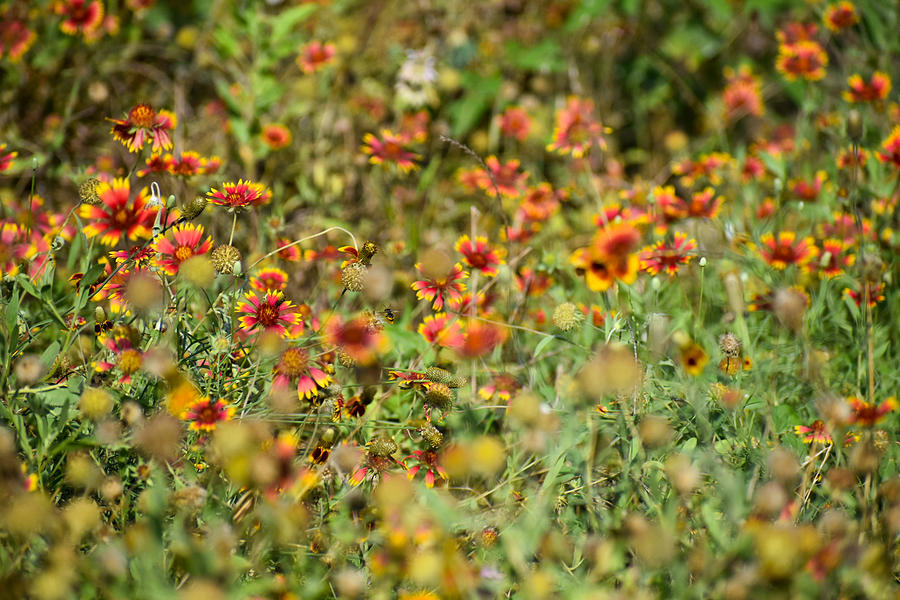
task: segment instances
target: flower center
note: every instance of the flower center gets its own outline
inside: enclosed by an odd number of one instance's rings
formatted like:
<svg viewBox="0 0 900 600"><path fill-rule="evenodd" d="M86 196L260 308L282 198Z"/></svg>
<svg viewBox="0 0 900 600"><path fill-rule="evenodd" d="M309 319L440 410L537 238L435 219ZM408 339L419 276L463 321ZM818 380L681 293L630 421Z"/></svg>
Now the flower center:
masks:
<svg viewBox="0 0 900 600"><path fill-rule="evenodd" d="M484 254L480 253L475 253L468 257L469 262L473 268L481 268L486 267L488 263L487 259Z"/></svg>
<svg viewBox="0 0 900 600"><path fill-rule="evenodd" d="M280 312L278 308L269 304L264 304L258 309L257 318L258 322L265 328L269 328L274 327L278 323Z"/></svg>
<svg viewBox="0 0 900 600"><path fill-rule="evenodd" d="M305 350L298 348L288 348L282 355L281 360L277 368L278 372L290 378L294 378L299 376L306 371L308 364L308 354Z"/></svg>
<svg viewBox="0 0 900 600"><path fill-rule="evenodd" d="M214 423L218 420L219 412L214 403L211 401L198 410L196 411L197 417L197 421L204 423Z"/></svg>
<svg viewBox="0 0 900 600"><path fill-rule="evenodd" d="M119 355L118 365L117 365L122 372L129 375L137 371L141 367L142 361L141 353L133 349L126 349Z"/></svg>
<svg viewBox="0 0 900 600"><path fill-rule="evenodd" d="M148 104L139 104L132 109L129 115L129 119L134 126L140 128L149 128L154 124L155 116L155 112Z"/></svg>
<svg viewBox="0 0 900 600"><path fill-rule="evenodd" d="M129 214L127 210L123 208L116 212L113 218L114 222L119 226L123 226L127 224L129 220Z"/></svg>
<svg viewBox="0 0 900 600"><path fill-rule="evenodd" d="M247 203L243 195L235 192L230 192L226 197L226 201L229 205L234 206L242 206Z"/></svg>
<svg viewBox="0 0 900 600"><path fill-rule="evenodd" d="M788 263L794 262L796 257L793 248L790 246L779 245L774 249L773 254L773 259L782 261Z"/></svg>
<svg viewBox="0 0 900 600"><path fill-rule="evenodd" d="M186 246L179 246L175 252L175 257L179 262L183 262L189 258L193 255L193 251L190 247Z"/></svg>

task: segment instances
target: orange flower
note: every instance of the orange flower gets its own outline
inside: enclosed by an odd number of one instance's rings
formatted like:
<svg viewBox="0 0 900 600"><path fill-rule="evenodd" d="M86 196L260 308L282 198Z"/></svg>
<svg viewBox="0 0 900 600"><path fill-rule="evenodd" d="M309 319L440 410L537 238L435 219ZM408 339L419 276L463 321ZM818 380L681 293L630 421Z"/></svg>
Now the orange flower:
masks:
<svg viewBox="0 0 900 600"><path fill-rule="evenodd" d="M515 138L521 142L526 140L531 129L532 124L531 119L525 109L517 106L510 106L498 118L499 126L502 133L506 136Z"/></svg>
<svg viewBox="0 0 900 600"><path fill-rule="evenodd" d="M688 264L693 257L691 253L697 248L696 241L681 232L676 232L673 241L669 243L662 240L658 241L654 246L647 246L638 254L641 262L641 269L652 275L663 272L672 277L677 274L681 264Z"/></svg>
<svg viewBox="0 0 900 600"><path fill-rule="evenodd" d="M859 18L854 5L850 2L846 0L830 5L826 8L823 19L827 28L834 32L839 32L843 29L853 26L859 22Z"/></svg>
<svg viewBox="0 0 900 600"><path fill-rule="evenodd" d="M299 55L296 60L297 64L304 73L310 74L320 69L331 62L334 58L336 51L336 47L332 44L328 43L324 44L314 40L305 45L301 50Z"/></svg>
<svg viewBox="0 0 900 600"><path fill-rule="evenodd" d="M881 162L893 164L895 167L900 168L900 125L894 127L890 134L882 143L882 147L885 149L886 153L878 152L877 155Z"/></svg>
<svg viewBox="0 0 900 600"><path fill-rule="evenodd" d="M284 126L277 124L271 124L264 127L261 136L262 142L271 149L275 150L283 148L290 144L292 140L291 131Z"/></svg>
<svg viewBox="0 0 900 600"><path fill-rule="evenodd" d="M789 265L803 266L812 260L818 253L818 249L814 244L813 237L807 237L798 241L795 232L784 231L779 233L777 239L770 233L762 235L760 239L762 246L760 253L765 261L775 268L780 270L784 269Z"/></svg>
<svg viewBox="0 0 900 600"><path fill-rule="evenodd" d="M461 344L454 349L463 358L478 358L491 352L498 346L505 342L508 336L507 329L501 325L493 322L478 320L469 320L464 329L463 340Z"/></svg>
<svg viewBox="0 0 900 600"><path fill-rule="evenodd" d="M821 80L825 75L825 68L828 64L828 56L820 44L809 39L791 44L782 44L779 49L779 53L776 62L776 68L787 80L792 81L801 78L811 81Z"/></svg>
<svg viewBox="0 0 900 600"><path fill-rule="evenodd" d="M214 401L208 398L204 398L199 401L188 408L183 415L183 419L190 422L189 429L200 431L213 431L218 423L230 420L234 416L235 408L227 403L222 399Z"/></svg>
<svg viewBox="0 0 900 600"><path fill-rule="evenodd" d="M388 130L382 130L380 139L371 133L367 133L363 139L362 151L370 156L369 162L373 164L395 163L402 171L407 172L417 168L416 160L420 157L408 149L409 140L404 134L397 135Z"/></svg>
<svg viewBox="0 0 900 600"><path fill-rule="evenodd" d="M850 405L852 412L848 420L849 424L857 424L866 427L871 427L884 419L886 415L897 407L897 402L895 398L891 397L887 399L879 405L867 402L857 397L851 397L847 400Z"/></svg>
<svg viewBox="0 0 900 600"><path fill-rule="evenodd" d="M553 141L545 148L549 151L555 151L561 154L571 154L576 158L582 158L595 143L603 151L606 147L606 142L603 136L604 128L600 122L593 117L594 105L592 100L572 96L567 99L566 107L557 111L555 128L553 134Z"/></svg>
<svg viewBox="0 0 900 600"><path fill-rule="evenodd" d="M823 263L808 263L806 267L809 271L821 270L824 275L829 278L839 275L855 263L855 255L847 251L852 247L839 239L829 238L822 242L821 254L823 257Z"/></svg>
<svg viewBox="0 0 900 600"><path fill-rule="evenodd" d="M426 316L423 321L419 326L417 331L424 339L430 343L449 348L460 346L463 342L462 327L458 320L453 319L445 313L438 313L438 314Z"/></svg>
<svg viewBox="0 0 900 600"><path fill-rule="evenodd" d="M21 59L22 55L32 46L36 38L36 33L28 28L24 20L10 18L8 14L4 14L3 19L0 23L0 60L7 54L11 62L16 62Z"/></svg>
<svg viewBox="0 0 900 600"><path fill-rule="evenodd" d="M378 328L372 327L370 319L363 314L345 322L339 315L334 315L329 320L325 328L325 340L327 344L337 347L358 362L365 365L373 363L377 355L387 350L388 340Z"/></svg>
<svg viewBox="0 0 900 600"><path fill-rule="evenodd" d="M58 0L54 5L54 11L57 15L61 15L64 19L60 25L60 30L69 35L74 35L81 33L87 36L97 30L103 22L104 12L102 3L98 0Z"/></svg>
<svg viewBox="0 0 900 600"><path fill-rule="evenodd" d="M484 275L488 277L493 277L497 275L498 271L497 267L505 262L503 259L504 252L502 248L494 248L489 245L486 237L476 237L474 242L470 239L468 235L463 235L457 241L454 248L463 255L465 264L472 268L479 271Z"/></svg>
<svg viewBox="0 0 900 600"><path fill-rule="evenodd" d="M849 89L843 92L843 97L846 101L855 103L862 102L871 102L882 101L886 99L891 89L891 81L889 76L885 73L880 71L875 71L867 83L860 74L854 74L849 77L847 81Z"/></svg>
<svg viewBox="0 0 900 600"><path fill-rule="evenodd" d="M589 289L593 291L605 291L612 286L617 278L628 284L632 283L636 278L639 267L639 260L637 254L629 254L624 256L612 257L601 252L596 244L576 250L570 257L570 263L574 266L578 275L583 275Z"/></svg>
<svg viewBox="0 0 900 600"><path fill-rule="evenodd" d="M727 81L726 87L723 93L723 102L725 106L725 121L732 121L746 115L761 116L764 112L763 102L761 92L761 83L758 77L754 75L749 67L743 66L737 71L729 68L724 71Z"/></svg>

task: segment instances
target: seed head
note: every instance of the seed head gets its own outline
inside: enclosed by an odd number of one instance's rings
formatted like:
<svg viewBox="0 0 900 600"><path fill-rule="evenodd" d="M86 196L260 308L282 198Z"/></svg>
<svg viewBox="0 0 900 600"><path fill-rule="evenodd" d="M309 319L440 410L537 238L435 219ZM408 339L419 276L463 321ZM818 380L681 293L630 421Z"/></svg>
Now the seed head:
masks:
<svg viewBox="0 0 900 600"><path fill-rule="evenodd" d="M729 357L736 357L740 354L742 346L741 341L732 332L727 332L719 337L719 347L724 354Z"/></svg>
<svg viewBox="0 0 900 600"><path fill-rule="evenodd" d="M97 420L109 414L113 404L113 397L105 390L101 388L86 387L82 394L79 403L79 407L82 413L91 420Z"/></svg>
<svg viewBox="0 0 900 600"><path fill-rule="evenodd" d="M364 280L366 272L366 267L360 262L356 262L348 265L341 271L341 280L344 287L347 291L354 292L361 292L364 288Z"/></svg>
<svg viewBox="0 0 900 600"><path fill-rule="evenodd" d="M429 423L419 429L419 433L428 443L433 448L439 448L443 442L443 434L435 426Z"/></svg>
<svg viewBox="0 0 900 600"><path fill-rule="evenodd" d="M567 302L557 306L552 317L552 322L555 326L564 331L568 331L574 329L584 320L584 316L574 303Z"/></svg>
<svg viewBox="0 0 900 600"><path fill-rule="evenodd" d="M242 257L240 251L236 248L230 245L221 245L214 249L211 253L213 265L216 271L221 274L231 274L235 272L235 264L240 265L240 261Z"/></svg>
<svg viewBox="0 0 900 600"><path fill-rule="evenodd" d="M463 387L467 382L467 377L457 374L453 374L447 384L449 388L456 389Z"/></svg>
<svg viewBox="0 0 900 600"><path fill-rule="evenodd" d="M390 456L398 451L399 447L395 441L388 437L382 437L377 437L370 441L367 446L370 452L375 456L384 457Z"/></svg>
<svg viewBox="0 0 900 600"><path fill-rule="evenodd" d="M203 212L207 204L207 199L202 196L197 196L183 207L181 213L183 218L188 221L193 220Z"/></svg>
<svg viewBox="0 0 900 600"><path fill-rule="evenodd" d="M426 370L425 375L426 379L433 382L438 383L448 384L452 376L452 374L444 369L435 366L431 366Z"/></svg>
<svg viewBox="0 0 900 600"><path fill-rule="evenodd" d="M377 245L371 241L366 241L359 251L359 262L366 267L370 265L372 257L377 253L378 249Z"/></svg>
<svg viewBox="0 0 900 600"><path fill-rule="evenodd" d="M89 178L82 183L79 187L79 196L82 202L91 205L99 205L101 201L98 193L98 189L101 183L99 179L95 178Z"/></svg>
<svg viewBox="0 0 900 600"><path fill-rule="evenodd" d="M451 407L453 402L453 393L450 387L443 383L434 383L428 387L425 398L425 402L430 406L445 411Z"/></svg>

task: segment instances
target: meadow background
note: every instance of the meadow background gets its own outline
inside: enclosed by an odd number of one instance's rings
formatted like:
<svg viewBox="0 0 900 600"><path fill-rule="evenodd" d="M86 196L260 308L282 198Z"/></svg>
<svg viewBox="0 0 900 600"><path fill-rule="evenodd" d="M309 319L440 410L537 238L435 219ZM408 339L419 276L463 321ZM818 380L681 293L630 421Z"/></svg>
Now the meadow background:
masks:
<svg viewBox="0 0 900 600"><path fill-rule="evenodd" d="M893 1L455 0L432 1L0 0L0 598L266 599L329 598L894 598L900 590L900 497L898 415L900 109L892 83L898 76L900 3Z"/></svg>

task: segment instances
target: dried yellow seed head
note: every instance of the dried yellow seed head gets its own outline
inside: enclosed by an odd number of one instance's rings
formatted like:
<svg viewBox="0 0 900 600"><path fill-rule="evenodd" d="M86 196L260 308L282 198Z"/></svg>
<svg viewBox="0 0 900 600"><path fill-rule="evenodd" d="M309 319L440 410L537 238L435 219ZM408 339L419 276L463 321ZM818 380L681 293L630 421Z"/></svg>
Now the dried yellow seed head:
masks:
<svg viewBox="0 0 900 600"><path fill-rule="evenodd" d="M584 320L584 316L575 304L568 302L556 306L552 318L552 322L555 326L564 331L568 331L577 327Z"/></svg>
<svg viewBox="0 0 900 600"><path fill-rule="evenodd" d="M101 202L98 192L101 183L99 179L95 178L89 178L82 183L79 187L79 196L82 202L91 205L99 205Z"/></svg>
<svg viewBox="0 0 900 600"><path fill-rule="evenodd" d="M347 291L354 292L359 292L363 290L364 286L364 280L366 272L366 267L360 262L348 264L341 272L341 280L344 287Z"/></svg>
<svg viewBox="0 0 900 600"><path fill-rule="evenodd" d="M447 410L452 406L453 400L453 393L451 389L448 385L441 383L434 383L428 387L426 394L425 401L428 405L441 410Z"/></svg>
<svg viewBox="0 0 900 600"><path fill-rule="evenodd" d="M242 257L240 251L236 248L230 245L223 245L214 249L211 253L211 258L215 269L218 273L225 274L232 274L235 270L235 264L239 264Z"/></svg>
<svg viewBox="0 0 900 600"><path fill-rule="evenodd" d="M101 388L86 387L82 394L79 403L79 408L83 414L92 420L97 420L109 414L113 405L113 398L110 393Z"/></svg>

